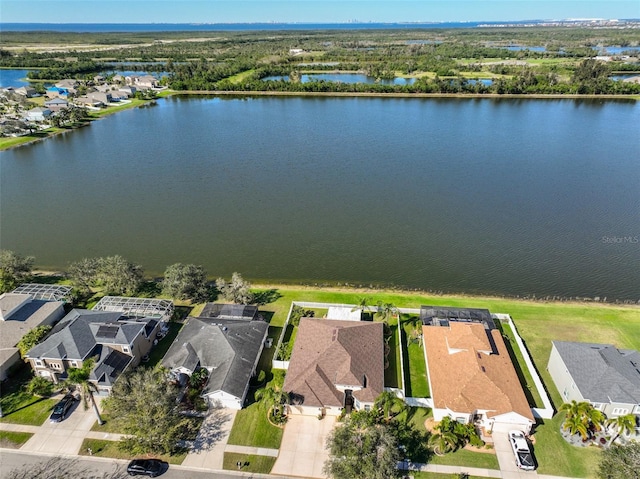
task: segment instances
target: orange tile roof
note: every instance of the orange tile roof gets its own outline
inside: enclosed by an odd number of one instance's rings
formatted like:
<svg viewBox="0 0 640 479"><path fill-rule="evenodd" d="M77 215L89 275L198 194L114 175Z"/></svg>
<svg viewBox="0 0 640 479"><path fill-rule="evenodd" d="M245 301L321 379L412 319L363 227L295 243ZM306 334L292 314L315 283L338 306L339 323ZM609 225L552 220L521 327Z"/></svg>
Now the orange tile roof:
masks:
<svg viewBox="0 0 640 479"><path fill-rule="evenodd" d="M353 396L360 401L371 402L384 390L384 347L382 323L360 322L303 318L301 319L283 389L304 398L302 405L315 407L328 406L343 407L344 393L336 389L336 385L361 387L362 389L353 391Z"/></svg>
<svg viewBox="0 0 640 479"><path fill-rule="evenodd" d="M424 345L426 352L431 391L435 407L470 414L478 410L486 410L488 418L511 412L515 412L533 421L533 416L500 332L496 330L487 331L482 324L451 322L449 327L439 326L423 326ZM485 354L488 349L492 354Z"/></svg>

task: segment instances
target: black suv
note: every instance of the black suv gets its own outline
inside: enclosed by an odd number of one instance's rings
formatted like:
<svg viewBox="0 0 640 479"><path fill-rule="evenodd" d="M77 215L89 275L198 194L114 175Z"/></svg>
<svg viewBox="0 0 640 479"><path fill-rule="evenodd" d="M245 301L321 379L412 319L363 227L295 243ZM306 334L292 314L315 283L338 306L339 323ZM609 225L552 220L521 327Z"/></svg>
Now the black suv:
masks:
<svg viewBox="0 0 640 479"><path fill-rule="evenodd" d="M128 464L127 471L130 476L142 475L146 475L150 477L155 477L161 474L165 463L157 459L134 459Z"/></svg>
<svg viewBox="0 0 640 479"><path fill-rule="evenodd" d="M50 421L55 423L56 422L60 422L65 419L69 410L77 399L71 394L67 394L54 406L53 411L50 416Z"/></svg>

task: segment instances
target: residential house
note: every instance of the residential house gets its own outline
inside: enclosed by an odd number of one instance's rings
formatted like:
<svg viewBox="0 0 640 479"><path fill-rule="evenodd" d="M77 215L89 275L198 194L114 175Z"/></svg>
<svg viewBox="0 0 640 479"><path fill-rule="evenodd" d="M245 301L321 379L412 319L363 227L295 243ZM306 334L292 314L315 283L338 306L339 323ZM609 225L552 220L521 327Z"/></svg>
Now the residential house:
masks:
<svg viewBox="0 0 640 479"><path fill-rule="evenodd" d="M574 400L580 402L585 401L591 403L593 407L601 411L609 418L632 414L640 417L640 351L617 349L614 345L590 343L552 341L552 347L547 368L563 400L567 402Z"/></svg>
<svg viewBox="0 0 640 479"><path fill-rule="evenodd" d="M69 94L69 92L67 89L53 86L46 89L46 96L49 98L68 98Z"/></svg>
<svg viewBox="0 0 640 479"><path fill-rule="evenodd" d="M0 380L6 379L9 369L20 363L21 359L17 344L27 332L39 326L52 325L64 316L63 301L50 301L39 299L35 299L32 295L16 292L0 294Z"/></svg>
<svg viewBox="0 0 640 479"><path fill-rule="evenodd" d="M35 88L28 86L24 86L14 89L14 92L25 97L30 98L37 96L37 92L36 92Z"/></svg>
<svg viewBox="0 0 640 479"><path fill-rule="evenodd" d="M73 79L64 79L55 83L54 86L58 88L66 90L68 93L73 94L77 93L77 90L79 86L80 85L78 81Z"/></svg>
<svg viewBox="0 0 640 479"><path fill-rule="evenodd" d="M202 367L208 370L209 376L202 394L210 403L233 409L242 409L249 389L250 380L255 374L259 359L263 349L268 330L268 323L258 319L222 319L218 316L213 318L209 317L190 317L163 358L162 365L171 370L181 384L186 384L186 378Z"/></svg>
<svg viewBox="0 0 640 479"><path fill-rule="evenodd" d="M119 74L117 74L112 77L112 81L116 83L124 83L125 81L125 77Z"/></svg>
<svg viewBox="0 0 640 479"><path fill-rule="evenodd" d="M127 85L133 85L140 89L158 88L158 79L151 75L130 75L125 77L125 81Z"/></svg>
<svg viewBox="0 0 640 479"><path fill-rule="evenodd" d="M94 364L90 377L100 395L107 395L119 375L130 365L136 366L143 356L149 353L157 336L160 321L150 318L131 318L120 312L110 312L74 309L56 325L47 339L31 349L26 356L35 374L48 378L56 382L66 379L69 367L81 368L87 359L94 359Z"/></svg>
<svg viewBox="0 0 640 479"><path fill-rule="evenodd" d="M528 433L535 422L533 415L501 334L494 324L488 310L468 310L456 308L442 308L424 307L426 324L422 328L427 373L433 404L433 417L438 422L446 416L463 423L472 423L488 432L506 432L512 429L518 429Z"/></svg>
<svg viewBox="0 0 640 479"><path fill-rule="evenodd" d="M99 107L103 105L104 103L93 97L88 95L83 95L74 99L74 102L78 105L90 107Z"/></svg>
<svg viewBox="0 0 640 479"><path fill-rule="evenodd" d="M112 98L111 92L103 92L96 91L88 93L87 94L86 96L100 103L100 104L107 105L113 101L113 96Z"/></svg>
<svg viewBox="0 0 640 479"><path fill-rule="evenodd" d="M65 109L69 106L67 101L61 98L53 98L53 99L45 101L44 106L52 112L57 112L61 110Z"/></svg>
<svg viewBox="0 0 640 479"><path fill-rule="evenodd" d="M122 87L118 87L118 92L125 93L128 97L132 97L136 94L136 90L135 86L120 86Z"/></svg>
<svg viewBox="0 0 640 479"><path fill-rule="evenodd" d="M27 111L25 119L26 121L43 122L49 119L52 113L48 108L37 107Z"/></svg>
<svg viewBox="0 0 640 479"><path fill-rule="evenodd" d="M344 408L348 413L352 410L367 410L371 408L375 400L384 391L384 344L382 323L301 318L283 388L290 395L291 401L289 412L293 414L313 415L320 416L327 415L338 416Z"/></svg>

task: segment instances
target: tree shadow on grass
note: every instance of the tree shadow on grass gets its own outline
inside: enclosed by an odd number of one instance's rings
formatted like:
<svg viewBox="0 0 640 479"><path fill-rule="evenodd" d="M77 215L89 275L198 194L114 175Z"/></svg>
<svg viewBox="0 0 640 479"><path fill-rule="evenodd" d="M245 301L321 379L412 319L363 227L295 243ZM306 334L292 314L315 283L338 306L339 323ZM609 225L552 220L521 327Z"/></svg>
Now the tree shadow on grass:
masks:
<svg viewBox="0 0 640 479"><path fill-rule="evenodd" d="M254 293L253 298L253 303L257 306L263 306L267 304L272 303L276 301L282 297L282 294L276 289L268 289L270 290L261 291Z"/></svg>

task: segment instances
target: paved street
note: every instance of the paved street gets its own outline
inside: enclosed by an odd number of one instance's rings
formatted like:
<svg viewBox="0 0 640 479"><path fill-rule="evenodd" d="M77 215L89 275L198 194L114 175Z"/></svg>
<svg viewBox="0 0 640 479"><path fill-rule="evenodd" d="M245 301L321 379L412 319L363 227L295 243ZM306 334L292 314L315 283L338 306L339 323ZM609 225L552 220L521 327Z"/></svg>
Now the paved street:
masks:
<svg viewBox="0 0 640 479"><path fill-rule="evenodd" d="M127 461L81 456L83 457L65 457L58 460L63 461L72 461L77 471L81 471L73 479L87 479L107 473L112 473L117 470L122 474L115 477L124 479L129 477L125 472ZM251 478L288 479L280 476L245 473L230 471L204 471L182 466L171 465L167 471L159 477L163 479L228 479ZM5 478L12 469L39 462L44 462L56 456L39 453L26 453L19 451L0 449L0 478Z"/></svg>

